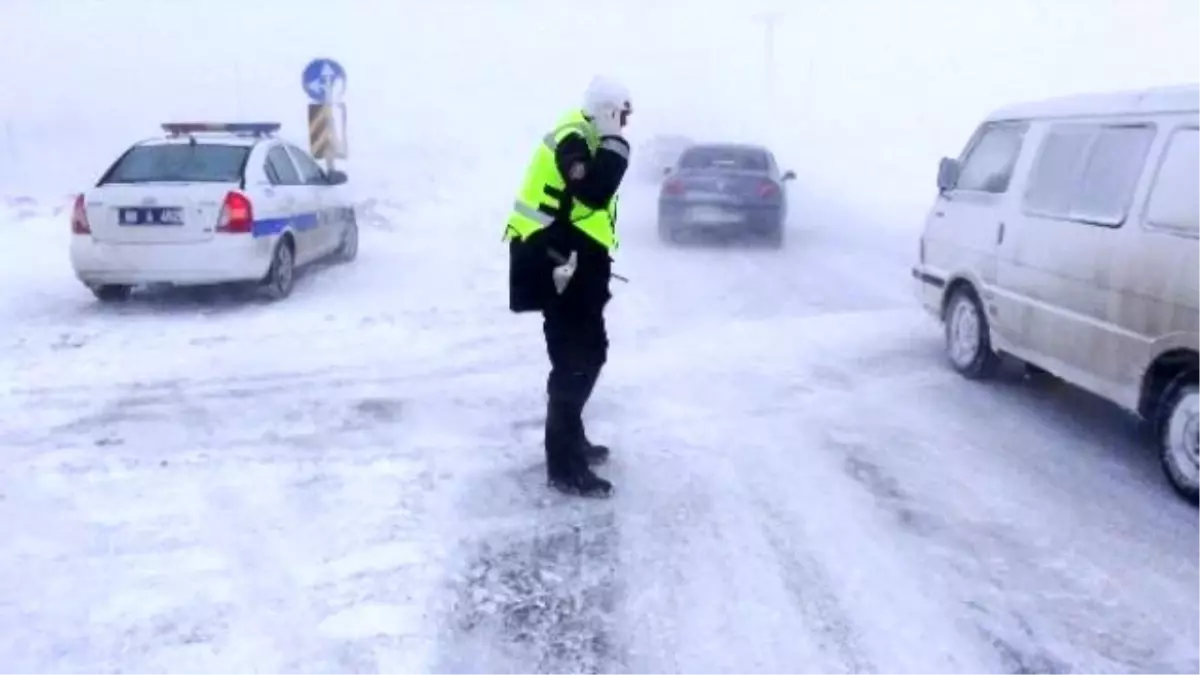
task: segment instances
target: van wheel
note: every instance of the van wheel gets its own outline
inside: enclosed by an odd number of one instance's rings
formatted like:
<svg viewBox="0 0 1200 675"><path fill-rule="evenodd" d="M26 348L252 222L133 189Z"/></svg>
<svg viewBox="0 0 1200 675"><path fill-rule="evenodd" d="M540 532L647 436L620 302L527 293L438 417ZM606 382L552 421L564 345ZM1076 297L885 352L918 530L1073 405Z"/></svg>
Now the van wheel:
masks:
<svg viewBox="0 0 1200 675"><path fill-rule="evenodd" d="M986 379L994 374L1000 363L1000 358L991 348L989 327L986 316L974 291L968 286L961 286L953 292L946 309L944 321L947 356L955 370L969 379Z"/></svg>
<svg viewBox="0 0 1200 675"><path fill-rule="evenodd" d="M1193 372L1179 376L1165 390L1158 412L1158 436L1160 447L1160 456L1163 468L1174 489L1183 497L1197 503L1200 492L1200 393L1196 382L1197 374Z"/></svg>
<svg viewBox="0 0 1200 675"><path fill-rule="evenodd" d="M102 302L109 303L123 302L129 299L132 293L132 286L128 285L102 285L90 288L95 297Z"/></svg>
<svg viewBox="0 0 1200 675"><path fill-rule="evenodd" d="M272 300L281 300L287 298L292 292L295 281L295 262L294 249L291 238L283 238L277 245L272 260L271 266L263 283L263 288Z"/></svg>

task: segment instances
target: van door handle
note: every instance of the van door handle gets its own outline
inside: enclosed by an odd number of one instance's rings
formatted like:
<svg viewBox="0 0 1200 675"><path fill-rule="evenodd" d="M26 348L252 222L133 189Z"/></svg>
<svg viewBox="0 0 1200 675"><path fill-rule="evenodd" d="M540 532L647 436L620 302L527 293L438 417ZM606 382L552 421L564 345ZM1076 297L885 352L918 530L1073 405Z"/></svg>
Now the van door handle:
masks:
<svg viewBox="0 0 1200 675"><path fill-rule="evenodd" d="M996 243L1000 244L1003 242L1005 234L1005 223L1001 221L998 225Z"/></svg>

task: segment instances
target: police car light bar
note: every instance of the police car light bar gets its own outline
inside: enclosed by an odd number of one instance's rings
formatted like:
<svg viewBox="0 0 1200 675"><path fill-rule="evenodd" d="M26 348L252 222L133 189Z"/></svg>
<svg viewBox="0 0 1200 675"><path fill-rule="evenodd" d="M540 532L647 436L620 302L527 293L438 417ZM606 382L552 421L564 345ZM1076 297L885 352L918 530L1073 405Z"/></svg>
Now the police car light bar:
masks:
<svg viewBox="0 0 1200 675"><path fill-rule="evenodd" d="M225 123L205 122L185 122L183 123L165 123L161 125L164 131L173 136L196 133L209 132L239 134L247 134L257 136L265 136L277 132L281 127L281 123L267 122Z"/></svg>

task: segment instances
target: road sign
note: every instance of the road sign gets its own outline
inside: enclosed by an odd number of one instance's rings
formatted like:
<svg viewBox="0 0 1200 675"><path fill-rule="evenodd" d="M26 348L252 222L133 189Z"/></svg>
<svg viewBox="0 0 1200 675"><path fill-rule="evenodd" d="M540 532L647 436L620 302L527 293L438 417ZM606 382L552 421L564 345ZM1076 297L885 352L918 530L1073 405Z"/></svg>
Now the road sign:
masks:
<svg viewBox="0 0 1200 675"><path fill-rule="evenodd" d="M310 150L316 159L346 159L348 155L348 147L346 141L346 108L344 103L328 104L309 104L308 111Z"/></svg>
<svg viewBox="0 0 1200 675"><path fill-rule="evenodd" d="M341 102L346 88L346 73L343 67L335 60L324 58L319 58L311 61L304 69L302 75L302 85L305 92L313 103L330 103Z"/></svg>

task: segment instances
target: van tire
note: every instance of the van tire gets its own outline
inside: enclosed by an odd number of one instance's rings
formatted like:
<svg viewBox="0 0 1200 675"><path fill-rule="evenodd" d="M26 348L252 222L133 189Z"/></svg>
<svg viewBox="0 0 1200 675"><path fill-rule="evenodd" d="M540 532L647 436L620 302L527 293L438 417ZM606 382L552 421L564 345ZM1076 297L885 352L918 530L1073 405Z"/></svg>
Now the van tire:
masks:
<svg viewBox="0 0 1200 675"><path fill-rule="evenodd" d="M946 306L944 321L947 357L954 369L966 378L976 380L986 379L994 375L1000 364L1000 357L992 348L990 341L990 327L977 295L970 286L962 285L954 290Z"/></svg>
<svg viewBox="0 0 1200 675"><path fill-rule="evenodd" d="M294 248L291 236L285 236L278 243L272 256L271 265L262 283L262 287L269 299L277 301L285 299L290 295L294 287L296 272Z"/></svg>
<svg viewBox="0 0 1200 675"><path fill-rule="evenodd" d="M1200 475L1198 449L1200 445L1200 388L1197 384L1197 372L1186 372L1175 378L1165 390L1158 407L1156 425L1160 459L1165 473L1172 486L1180 496L1195 504L1199 501L1200 489L1198 482Z"/></svg>

